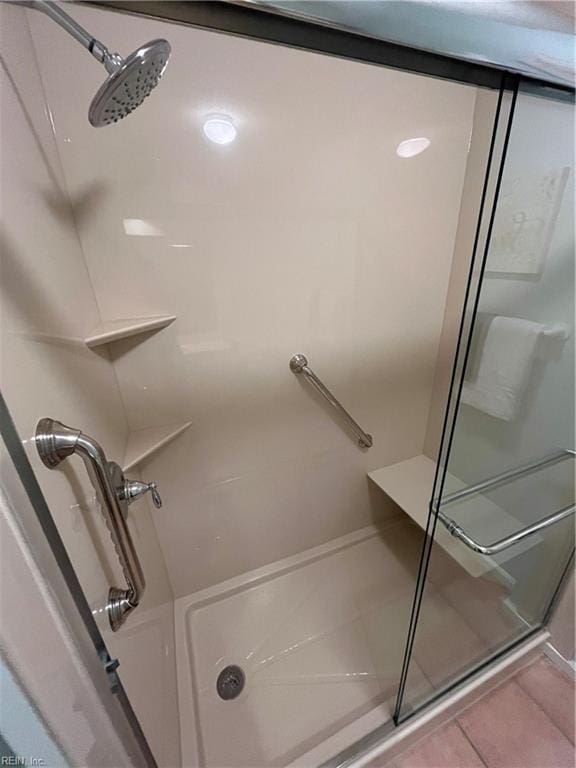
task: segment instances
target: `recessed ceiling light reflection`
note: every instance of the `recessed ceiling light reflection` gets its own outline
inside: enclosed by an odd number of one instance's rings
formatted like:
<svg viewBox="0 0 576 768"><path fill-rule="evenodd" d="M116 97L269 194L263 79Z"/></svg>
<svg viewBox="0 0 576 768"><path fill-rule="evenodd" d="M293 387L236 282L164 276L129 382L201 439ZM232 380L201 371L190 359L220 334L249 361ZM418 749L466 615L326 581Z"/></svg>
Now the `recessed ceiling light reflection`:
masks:
<svg viewBox="0 0 576 768"><path fill-rule="evenodd" d="M398 146L396 152L397 155L402 158L408 158L413 157L422 153L430 146L431 142L427 137L419 137L402 141Z"/></svg>
<svg viewBox="0 0 576 768"><path fill-rule="evenodd" d="M164 235L164 232L150 221L139 219L123 219L123 225L125 233L130 236L153 237L159 237Z"/></svg>
<svg viewBox="0 0 576 768"><path fill-rule="evenodd" d="M207 139L213 143L221 145L226 145L231 143L236 139L237 133L237 129L231 117L224 115L210 115L204 120L203 127L203 132Z"/></svg>

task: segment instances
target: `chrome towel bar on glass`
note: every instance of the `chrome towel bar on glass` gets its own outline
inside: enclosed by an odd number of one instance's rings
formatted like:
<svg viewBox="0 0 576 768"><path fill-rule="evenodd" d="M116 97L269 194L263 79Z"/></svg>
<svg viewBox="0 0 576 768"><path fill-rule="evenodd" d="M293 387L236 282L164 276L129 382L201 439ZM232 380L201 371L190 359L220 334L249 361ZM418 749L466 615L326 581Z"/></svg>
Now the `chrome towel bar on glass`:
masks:
<svg viewBox="0 0 576 768"><path fill-rule="evenodd" d="M296 354L290 360L289 365L292 372L296 374L304 374L305 377L330 404L338 414L346 422L357 439L360 447L369 448L372 446L373 442L372 436L366 433L358 424L340 403L337 399L308 366L308 359L302 354Z"/></svg>
<svg viewBox="0 0 576 768"><path fill-rule="evenodd" d="M448 495L442 500L438 514L438 518L447 529L450 534L461 541L473 551L486 556L495 555L516 544L526 538L576 513L576 504L571 504L512 534L488 545L483 545L477 542L454 520L442 510L447 506L462 500L476 493L493 489L507 482L529 474L542 468L576 456L576 452L571 449L564 449L537 461L503 473L491 478Z"/></svg>
<svg viewBox="0 0 576 768"><path fill-rule="evenodd" d="M162 503L155 484L127 480L118 464L108 461L103 450L97 442L77 429L68 427L58 421L48 418L42 418L36 428L35 444L43 463L50 469L54 469L65 459L74 454L79 455L83 460L93 487L99 496L104 516L127 583L127 590L111 586L108 597L107 611L112 630L116 631L139 603L145 590L145 579L134 544L127 525L128 505L150 491L155 506L160 507Z"/></svg>

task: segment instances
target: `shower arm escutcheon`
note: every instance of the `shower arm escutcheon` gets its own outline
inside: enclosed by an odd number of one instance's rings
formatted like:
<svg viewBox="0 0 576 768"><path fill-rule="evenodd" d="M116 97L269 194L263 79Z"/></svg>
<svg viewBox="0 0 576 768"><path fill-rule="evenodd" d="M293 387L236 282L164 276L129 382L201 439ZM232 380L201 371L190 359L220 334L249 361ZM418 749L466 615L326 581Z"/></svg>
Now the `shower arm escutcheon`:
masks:
<svg viewBox="0 0 576 768"><path fill-rule="evenodd" d="M118 464L108 461L102 448L94 439L53 419L43 418L38 422L35 439L35 444L42 462L50 469L54 469L63 461L74 454L80 455L85 465L91 482L100 499L103 513L127 583L126 589L111 586L106 607L112 631L117 631L129 614L140 604L145 588L145 579L127 523L128 504L150 491L155 507L161 507L161 500L155 483L143 483L127 480Z"/></svg>

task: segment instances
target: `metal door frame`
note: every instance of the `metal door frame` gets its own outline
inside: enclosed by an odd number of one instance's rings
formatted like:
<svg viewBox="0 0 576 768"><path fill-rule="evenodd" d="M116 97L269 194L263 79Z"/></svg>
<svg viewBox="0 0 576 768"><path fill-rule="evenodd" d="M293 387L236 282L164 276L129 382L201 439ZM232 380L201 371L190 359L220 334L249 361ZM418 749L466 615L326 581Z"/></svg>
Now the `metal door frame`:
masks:
<svg viewBox="0 0 576 768"><path fill-rule="evenodd" d="M248 2L212 2L176 0L89 0L80 4L107 10L132 14L254 40L447 80L473 86L499 90L501 99L505 92L517 93L520 76L496 66L467 61L369 37L333 26L298 18ZM158 767L120 680L113 669L115 662L109 654L91 611L3 398L0 393L0 430L11 459L36 514L36 523L41 529L57 563L77 609L77 617L70 617L72 625L79 627L78 620L88 633L94 649L110 678L112 688L125 713L148 768ZM575 89L522 75L522 81L544 97L574 101ZM425 544L422 552L420 573L415 595L405 660L413 640L430 553ZM391 723L370 735L371 741L382 739L394 727ZM431 507L427 528L433 537L436 520ZM464 327L460 327L459 350L464 348ZM443 430L449 430L450 412L448 407ZM403 693L407 669L403 669L401 688ZM454 392L457 366L455 366L451 387ZM330 764L344 764L337 756ZM442 485L441 473L438 469L437 480ZM466 295L472 293L470 280Z"/></svg>
<svg viewBox="0 0 576 768"><path fill-rule="evenodd" d="M480 671L487 668L503 656L543 630L546 626L571 570L575 554L573 548L549 600L540 622L534 625L475 665L451 683L438 691L415 710L411 709L403 713L404 695L427 577L448 467L460 406L465 371L468 363L495 217L498 207L500 189L506 163L510 137L514 123L517 98L520 92L547 98L572 101L563 90L557 97L550 85L540 86L519 75L509 75L500 92L490 148L471 261L442 431L439 455L436 468L411 615L400 682L393 718L396 725L400 725L422 709L431 705ZM503 104L506 94L511 98L508 110ZM505 131L499 147L498 130ZM491 182L495 186L491 195L489 190Z"/></svg>
<svg viewBox="0 0 576 768"><path fill-rule="evenodd" d="M514 76L531 83L542 94L549 88L553 98L574 99L575 89L569 86L531 77L490 63L470 61L436 52L419 49L369 36L323 21L307 19L296 14L248 0L83 0L79 4L136 15L260 41L428 76L480 87L500 89L505 77Z"/></svg>
<svg viewBox="0 0 576 768"><path fill-rule="evenodd" d="M95 652L106 675L110 694L115 700L103 701L104 708L111 712L111 717L117 726L119 735L124 731L127 751L134 751L130 744L130 736L135 739L138 751L136 764L152 768L159 768L117 672L119 662L110 655L96 622L44 496L25 451L3 396L0 391L0 433L15 471L18 476L34 512L34 518L23 510L17 521L30 543L45 540L46 546L33 552L43 572L47 567L47 558L53 557L63 578L61 583L49 582L59 601L61 608L84 654ZM125 723L118 722L117 704L127 719ZM102 680L95 681L95 687L102 688ZM128 727L132 731L129 736L126 732ZM67 588L68 596L62 593Z"/></svg>

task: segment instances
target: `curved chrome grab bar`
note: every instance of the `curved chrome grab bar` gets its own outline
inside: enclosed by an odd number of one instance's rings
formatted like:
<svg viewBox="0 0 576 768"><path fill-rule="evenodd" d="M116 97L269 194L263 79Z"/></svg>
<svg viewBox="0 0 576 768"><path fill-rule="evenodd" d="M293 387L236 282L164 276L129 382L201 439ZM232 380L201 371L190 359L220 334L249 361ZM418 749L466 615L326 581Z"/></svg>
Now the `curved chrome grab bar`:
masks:
<svg viewBox="0 0 576 768"><path fill-rule="evenodd" d="M102 508L128 587L124 590L113 586L109 590L107 610L112 631L116 631L141 601L145 588L145 578L128 527L121 494L116 490L111 474L120 468L107 460L104 451L96 441L79 430L68 427L58 421L48 418L43 418L38 422L35 439L35 443L41 459L49 469L53 469L69 456L77 454L82 458L93 486L101 498ZM123 483L127 483L124 478L120 469L120 477Z"/></svg>
<svg viewBox="0 0 576 768"><path fill-rule="evenodd" d="M297 375L303 373L306 377L336 411L348 424L358 441L359 447L370 448L373 444L372 436L365 432L340 403L336 398L309 367L307 358L302 354L296 354L289 361L290 370Z"/></svg>

